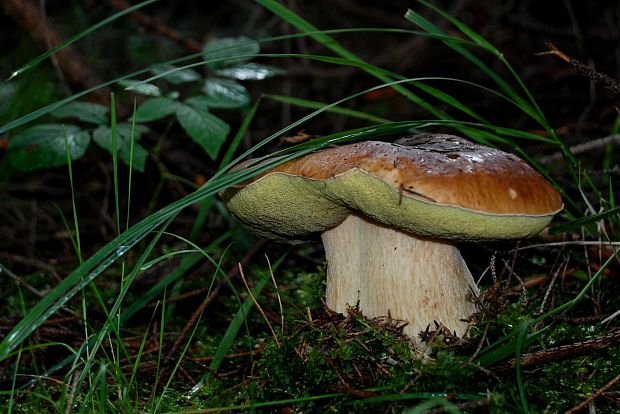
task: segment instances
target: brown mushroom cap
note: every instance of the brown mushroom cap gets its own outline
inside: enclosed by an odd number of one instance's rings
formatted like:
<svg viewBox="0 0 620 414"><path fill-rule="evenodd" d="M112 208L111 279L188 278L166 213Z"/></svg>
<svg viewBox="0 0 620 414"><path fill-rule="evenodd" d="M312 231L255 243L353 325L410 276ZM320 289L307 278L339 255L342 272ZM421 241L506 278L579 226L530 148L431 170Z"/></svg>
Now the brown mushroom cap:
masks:
<svg viewBox="0 0 620 414"><path fill-rule="evenodd" d="M368 141L327 149L287 162L264 173L242 187L229 189L221 194L230 210L243 222L260 235L270 238L292 241L303 240L313 233L323 231L339 224L353 211L385 224L415 234L452 239L483 240L526 237L539 232L563 206L561 197L544 178L516 156L450 135L424 134L405 138L392 143Z"/></svg>

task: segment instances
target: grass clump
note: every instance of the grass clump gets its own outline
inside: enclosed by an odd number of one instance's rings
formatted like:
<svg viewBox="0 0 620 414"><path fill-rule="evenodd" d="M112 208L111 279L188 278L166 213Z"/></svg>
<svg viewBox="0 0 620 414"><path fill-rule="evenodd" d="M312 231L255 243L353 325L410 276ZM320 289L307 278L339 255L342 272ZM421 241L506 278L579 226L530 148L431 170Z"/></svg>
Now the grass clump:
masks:
<svg viewBox="0 0 620 414"><path fill-rule="evenodd" d="M0 228L12 252L2 253L2 273L13 278L4 291L0 329L0 412L182 412L191 410L277 412L515 412L552 413L568 410L594 396L598 411L618 412L616 368L620 363L618 316L601 323L620 308L617 292L617 244L601 247L605 241L617 240L620 231L614 173L618 152L607 146L602 163L595 155L581 161L553 125L503 53L459 19L423 1L405 19L422 30L362 29L323 31L274 0L257 0L264 13L273 13L302 33L262 39L250 53L231 45L220 65L199 52L138 70L58 101L56 88L28 87L26 95L0 90L1 96L14 96L10 107L0 105L0 150L35 120L59 124L58 109L104 87L111 87L136 122L148 124L138 142L150 156L128 179L121 146L128 133L125 116L99 119L90 127L110 129L112 162L105 151L88 151L78 160L65 153L68 140L64 130L55 141L76 182L66 180L66 169L46 167L46 173L27 176L11 167L9 156L3 156L0 174L9 193ZM248 236L232 221L216 194L284 161L333 144L429 130L458 133L488 145L506 147L527 160L562 191L567 206L547 239L565 245L547 245L516 254L513 246L498 246L506 268L482 279L482 310L472 321L469 338L461 341L437 324L424 334L431 352L422 356L401 333L402 323L387 319L366 320L354 307L343 317L323 308L324 270L308 274L309 266L321 266L323 255L316 246L287 250L269 245L273 267L260 261L265 244ZM310 74L317 64L356 74L353 90L334 88L334 93L303 98L266 94L245 82L232 84L222 77L232 67L262 69L249 59L279 63L299 60ZM367 62L344 47L346 36L375 41L383 36L423 36L423 42L441 42L458 57L441 67L441 77L409 78ZM15 112L34 94L45 107L18 118ZM192 120L223 127L215 141L206 138ZM243 159L268 154L246 172L230 168ZM477 278L488 263L480 246L474 246ZM303 53L279 53L281 41L303 45ZM283 149L278 139L295 133L305 141ZM161 97L140 96L139 89L152 83L160 88ZM468 64L470 69L457 71L468 79L446 77L452 65ZM44 199L26 192L65 187ZM294 86L313 93L317 83L298 80ZM117 87L143 75L152 78L134 83L131 92ZM213 90L234 92L225 103ZM238 262L246 271L248 285L240 281ZM101 103L98 110L111 115L118 111ZM592 251L581 250L580 243L598 243ZM297 76L293 73L275 79L284 84ZM552 164L543 162L547 153L558 153ZM126 143L138 145L136 130ZM319 49L304 50L312 38ZM26 66L25 83L35 66ZM66 198L53 207L57 193ZM377 119L379 114L405 120ZM493 105L504 101L506 113Z"/></svg>

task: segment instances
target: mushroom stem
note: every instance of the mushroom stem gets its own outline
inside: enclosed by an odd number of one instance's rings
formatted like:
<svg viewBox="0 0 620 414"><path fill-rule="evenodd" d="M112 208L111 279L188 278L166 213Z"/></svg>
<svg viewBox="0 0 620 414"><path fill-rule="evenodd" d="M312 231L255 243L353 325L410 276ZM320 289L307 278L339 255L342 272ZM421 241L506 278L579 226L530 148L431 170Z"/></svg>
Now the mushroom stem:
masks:
<svg viewBox="0 0 620 414"><path fill-rule="evenodd" d="M370 220L351 214L340 225L321 233L328 263L327 278L326 303L334 311L345 313L348 306L355 306L359 301L359 308L365 316L370 318L389 315L393 318L408 321L404 333L419 343L419 333L429 325L434 328L433 320L439 322L459 335L464 335L467 325L466 319L477 310L471 296L479 291L457 247L445 242L416 236L378 224Z"/></svg>

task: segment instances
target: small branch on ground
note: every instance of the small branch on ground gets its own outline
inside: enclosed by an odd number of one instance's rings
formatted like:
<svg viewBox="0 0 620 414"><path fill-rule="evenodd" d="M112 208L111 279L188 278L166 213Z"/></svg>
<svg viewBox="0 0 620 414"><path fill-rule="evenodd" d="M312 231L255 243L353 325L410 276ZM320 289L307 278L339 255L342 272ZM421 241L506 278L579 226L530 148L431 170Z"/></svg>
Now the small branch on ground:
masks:
<svg viewBox="0 0 620 414"><path fill-rule="evenodd" d="M553 43L547 42L548 50L534 54L538 56L552 55L557 57L567 63L580 74L588 78L594 82L602 84L605 88L616 95L620 95L620 82L608 76L597 71L591 67L567 55L556 47Z"/></svg>
<svg viewBox="0 0 620 414"><path fill-rule="evenodd" d="M620 133L611 135L596 139L570 147L571 152L575 155L583 154L597 149L604 148L608 145L620 145ZM558 151L547 156L539 158L538 161L542 164L548 164L562 160L563 156L561 152Z"/></svg>
<svg viewBox="0 0 620 414"><path fill-rule="evenodd" d="M616 331L606 336L551 348L544 350L523 354L520 356L520 364L521 368L525 368L572 358L598 351L604 350L612 346L620 345L620 331ZM515 358L489 368L494 372L511 370L515 368Z"/></svg>

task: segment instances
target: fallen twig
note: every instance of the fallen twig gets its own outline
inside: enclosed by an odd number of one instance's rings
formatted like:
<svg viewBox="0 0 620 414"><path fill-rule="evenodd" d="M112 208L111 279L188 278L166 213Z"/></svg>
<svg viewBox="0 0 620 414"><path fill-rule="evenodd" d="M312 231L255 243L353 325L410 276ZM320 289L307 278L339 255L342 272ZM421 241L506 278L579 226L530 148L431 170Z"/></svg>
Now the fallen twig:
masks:
<svg viewBox="0 0 620 414"><path fill-rule="evenodd" d="M620 344L620 331L616 331L606 336L551 348L544 350L523 354L520 356L520 364L521 368L525 368L543 364L572 358L589 353L606 349L611 346ZM514 358L503 363L498 364L490 368L493 372L502 371L507 371L515 368L515 360Z"/></svg>
<svg viewBox="0 0 620 414"><path fill-rule="evenodd" d="M588 78L594 82L602 84L605 88L616 95L620 95L620 83L616 80L608 76L597 71L591 67L567 55L556 47L553 43L547 42L548 51L536 53L537 56L552 55L557 57L567 63L580 74Z"/></svg>

